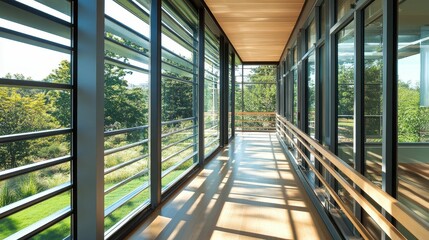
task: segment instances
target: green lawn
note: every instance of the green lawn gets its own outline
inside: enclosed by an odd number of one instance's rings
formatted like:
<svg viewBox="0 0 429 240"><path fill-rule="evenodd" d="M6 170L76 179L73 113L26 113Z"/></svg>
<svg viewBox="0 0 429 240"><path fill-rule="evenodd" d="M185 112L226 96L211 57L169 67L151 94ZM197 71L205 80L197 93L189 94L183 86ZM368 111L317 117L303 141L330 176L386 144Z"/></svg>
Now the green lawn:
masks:
<svg viewBox="0 0 429 240"><path fill-rule="evenodd" d="M3 239L60 210L65 208L70 205L70 193L67 192L52 198L21 211L6 218L0 220L0 226L2 226L0 233L0 239ZM105 230L107 230L123 218L140 205L149 199L149 189L146 189L121 207L105 218ZM70 234L70 218L66 218L33 238L34 239L62 239L66 237ZM105 206L108 206L118 200L125 195L129 193L142 184L148 181L148 176L144 176L134 180L112 192L105 197ZM175 179L186 170L183 169L178 169L165 176L162 181L163 187Z"/></svg>

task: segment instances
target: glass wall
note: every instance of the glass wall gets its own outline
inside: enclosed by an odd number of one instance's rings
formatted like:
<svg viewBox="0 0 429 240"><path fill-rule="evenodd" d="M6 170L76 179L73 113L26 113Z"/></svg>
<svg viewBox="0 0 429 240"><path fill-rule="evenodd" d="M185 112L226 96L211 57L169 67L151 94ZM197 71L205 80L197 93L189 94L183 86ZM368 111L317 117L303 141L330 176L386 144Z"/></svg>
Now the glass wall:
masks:
<svg viewBox="0 0 429 240"><path fill-rule="evenodd" d="M232 136L232 129L233 125L232 116L232 109L234 108L233 95L234 74L235 74L233 67L235 66L234 57L235 59L234 53L230 53L228 59L228 107L228 138L229 140Z"/></svg>
<svg viewBox="0 0 429 240"><path fill-rule="evenodd" d="M73 180L72 167L75 160L74 132L75 126L72 120L75 115L75 107L72 103L74 98L76 78L72 70L74 65L72 60L75 52L73 35L72 8L74 1L60 1L56 3L48 1L0 1L0 239L24 239L29 233L37 239L65 239L71 234ZM50 224L47 228L42 224Z"/></svg>
<svg viewBox="0 0 429 240"><path fill-rule="evenodd" d="M315 60L315 56L314 51L309 57L307 60L306 64L307 64L306 68L307 80L307 105L306 103L308 118L307 126L308 128L308 133L311 137L315 138L315 134L316 112L316 83Z"/></svg>
<svg viewBox="0 0 429 240"><path fill-rule="evenodd" d="M428 176L429 164L429 124L429 22L427 10L429 7L429 2L424 0L409 0L407 1L399 1L398 38L398 141L398 199L418 215L424 221L429 222L429 180Z"/></svg>
<svg viewBox="0 0 429 240"><path fill-rule="evenodd" d="M104 121L105 139L104 143L105 151L104 165L105 169L104 185L105 203L105 231L111 231L136 209L148 204L149 197L149 152L148 148L149 72L150 47L149 36L149 4L123 6L112 0L106 0L105 5L105 53L104 76Z"/></svg>
<svg viewBox="0 0 429 240"><path fill-rule="evenodd" d="M205 148L205 156L210 155L213 151L219 147L220 139L220 88L220 44L219 40L211 30L206 25L205 32L205 65L204 98L204 118L205 128L204 132Z"/></svg>
<svg viewBox="0 0 429 240"><path fill-rule="evenodd" d="M167 189L173 183L180 179L186 173L197 163L198 143L198 123L197 119L198 99L197 89L198 77L198 15L194 8L189 5L189 2L180 2L165 0L161 2L163 11L162 18L162 100L162 182L163 190Z"/></svg>
<svg viewBox="0 0 429 240"><path fill-rule="evenodd" d="M243 65L243 80L238 89L239 89L237 94L241 94L241 98L236 99L242 102L236 102L236 105L242 104L241 105L242 112L237 111L235 115L236 127L236 131L260 131L275 130L276 93L276 67L268 65Z"/></svg>

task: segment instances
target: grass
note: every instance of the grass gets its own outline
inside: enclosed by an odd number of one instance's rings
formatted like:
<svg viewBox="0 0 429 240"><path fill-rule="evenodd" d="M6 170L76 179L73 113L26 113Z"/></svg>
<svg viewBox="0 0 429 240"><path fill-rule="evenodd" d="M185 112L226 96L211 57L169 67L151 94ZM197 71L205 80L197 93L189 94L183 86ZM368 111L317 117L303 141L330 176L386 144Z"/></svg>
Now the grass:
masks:
<svg viewBox="0 0 429 240"><path fill-rule="evenodd" d="M70 167L67 162L66 166L63 164L22 176L16 179L11 179L0 183L0 207L7 205L51 188L65 182L70 181ZM70 206L71 197L69 191L37 204L0 220L1 231L0 232L0 239L3 239L51 215L60 210ZM113 212L105 218L105 230L108 230L128 215L137 208L149 200L150 196L150 187L143 191ZM105 189L107 189L115 184L148 168L148 157L139 161L120 169L105 176ZM143 184L149 182L149 173L146 174L127 183L111 192L105 196L105 207L108 207ZM70 235L71 223L70 216L40 233L31 239L62 239ZM148 150L143 146L139 146L106 156L105 161L105 167L108 168L142 155ZM193 163L193 157L191 159L182 164L162 179L162 187L163 189L185 172ZM166 170L193 152L193 148L190 148L167 161L162 163L162 171ZM164 158L174 153L179 151L193 142L193 138L189 140L161 152ZM176 142L190 135L186 133L172 135L163 140L163 146ZM106 143L108 149L128 144L123 138L116 138Z"/></svg>
<svg viewBox="0 0 429 240"><path fill-rule="evenodd" d="M0 226L2 226L2 230L0 232L0 239L4 239L14 233L19 231L44 218L60 210L65 208L70 205L70 193L66 192L47 200L7 217L0 220ZM58 225L59 229L63 229L65 228L64 224ZM57 230L56 231L61 232Z"/></svg>

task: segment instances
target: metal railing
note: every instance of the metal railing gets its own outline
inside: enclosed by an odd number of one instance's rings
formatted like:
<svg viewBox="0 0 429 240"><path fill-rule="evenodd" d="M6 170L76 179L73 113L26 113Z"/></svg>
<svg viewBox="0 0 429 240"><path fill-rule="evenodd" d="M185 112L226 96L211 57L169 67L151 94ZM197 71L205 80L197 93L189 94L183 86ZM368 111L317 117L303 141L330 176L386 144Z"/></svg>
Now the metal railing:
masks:
<svg viewBox="0 0 429 240"><path fill-rule="evenodd" d="M368 230L354 214L352 210L341 199L329 182L315 167L309 156L311 154L350 196L374 221L384 233L392 239L406 239L404 235L380 212L378 208L371 203L370 199L381 207L384 211L390 215L413 235L419 239L426 239L429 235L429 223L424 221L402 203L385 192L334 154L328 150L319 143L281 116L277 114L276 121L276 126L277 132L284 142L296 150L297 157L306 162L306 166L311 169L315 176L323 186L337 205L364 239L375 239ZM351 184L342 176L346 176L353 184ZM356 188L361 188L361 192Z"/></svg>
<svg viewBox="0 0 429 240"><path fill-rule="evenodd" d="M248 132L251 131L275 131L276 128L275 125L276 112L235 112L235 125L236 131Z"/></svg>

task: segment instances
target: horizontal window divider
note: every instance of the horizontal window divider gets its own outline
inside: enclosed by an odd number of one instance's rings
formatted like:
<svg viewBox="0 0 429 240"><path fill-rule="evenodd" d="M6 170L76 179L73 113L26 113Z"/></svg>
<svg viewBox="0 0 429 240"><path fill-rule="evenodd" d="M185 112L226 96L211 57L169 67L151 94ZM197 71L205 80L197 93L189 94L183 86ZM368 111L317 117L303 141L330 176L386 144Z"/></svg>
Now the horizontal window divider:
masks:
<svg viewBox="0 0 429 240"><path fill-rule="evenodd" d="M22 210L30 207L36 205L36 204L51 198L72 189L73 185L69 182L49 189L13 203L0 208L0 219L7 217Z"/></svg>
<svg viewBox="0 0 429 240"><path fill-rule="evenodd" d="M123 29L136 36L141 40L145 40L142 42L149 44L146 46L142 46L148 49L150 49L149 45L150 41L149 37L146 36L131 28L119 21L107 15L105 15L105 18L109 21L113 23L115 25L119 28L114 30L121 30ZM114 33L118 31L108 31L110 30L110 26L109 28L106 28L106 32L110 32ZM108 26L108 23L106 23L106 26ZM132 39L131 37L130 39Z"/></svg>
<svg viewBox="0 0 429 240"><path fill-rule="evenodd" d="M2 171L0 171L0 181L1 181L15 177L21 175L28 173L46 168L57 165L63 163L71 161L74 158L71 156L66 156L53 159L38 162L6 170Z"/></svg>
<svg viewBox="0 0 429 240"><path fill-rule="evenodd" d="M205 77L204 79L205 83L208 82L208 84L206 84L206 85L210 84L209 85L213 84L217 84L218 86L218 88L210 88L214 90L214 89L218 89L219 91L219 95L220 93L220 83L219 79L215 80Z"/></svg>
<svg viewBox="0 0 429 240"><path fill-rule="evenodd" d="M9 29L1 27L0 28L0 37L2 37L23 43L24 43L44 48L63 53L70 54L72 50L73 49L69 46L64 45L44 39L23 33L19 32Z"/></svg>
<svg viewBox="0 0 429 240"><path fill-rule="evenodd" d="M180 161L178 162L174 165L162 172L161 176L162 178L169 174L170 173L175 170L181 165L192 158L193 157L197 154L198 154L197 150L196 152L194 152L190 155L186 157Z"/></svg>
<svg viewBox="0 0 429 240"><path fill-rule="evenodd" d="M214 57L215 53L219 53L220 51L220 47L219 49L220 43L217 43L217 46L212 43L211 41L207 41L207 38L205 42L205 43L207 47L207 49L208 47L210 51L211 50L210 52L214 54L212 54Z"/></svg>
<svg viewBox="0 0 429 240"><path fill-rule="evenodd" d="M105 150L104 152L104 156L105 156L122 151L128 149L144 144L149 142L149 140L148 139L144 139L144 140L136 142L119 147L111 149Z"/></svg>
<svg viewBox="0 0 429 240"><path fill-rule="evenodd" d="M204 148L206 148L214 144L214 143L218 143L219 145L219 138L216 138L216 139L212 141L205 145L204 144Z"/></svg>
<svg viewBox="0 0 429 240"><path fill-rule="evenodd" d="M193 143L189 145L179 151L176 152L169 156L164 159L161 160L161 163L167 162L169 160L183 152L197 145L197 143Z"/></svg>
<svg viewBox="0 0 429 240"><path fill-rule="evenodd" d="M142 171L138 172L138 173L127 178L115 184L104 191L104 195L107 195L118 188L125 185L126 184L133 180L143 176L149 173L149 168L146 168Z"/></svg>
<svg viewBox="0 0 429 240"><path fill-rule="evenodd" d="M5 240L24 239L28 239L49 228L50 227L63 220L67 217L71 216L72 212L71 207L67 207L33 224L14 234L6 238Z"/></svg>
<svg viewBox="0 0 429 240"><path fill-rule="evenodd" d="M110 173L114 172L122 168L132 164L141 160L149 157L149 154L145 154L145 155L140 156L136 158L134 158L128 161L121 163L109 168L104 171L104 175L106 175Z"/></svg>
<svg viewBox="0 0 429 240"><path fill-rule="evenodd" d="M166 146L161 149L163 151L171 147L184 142L188 140L198 136L198 134L193 134L195 135L192 135L183 139L173 143Z"/></svg>
<svg viewBox="0 0 429 240"><path fill-rule="evenodd" d="M125 204L130 200L142 192L149 187L149 182L145 182L145 183L135 189L131 192L120 199L108 207L104 210L104 217L106 217Z"/></svg>
<svg viewBox="0 0 429 240"><path fill-rule="evenodd" d="M109 57L105 57L105 61L110 64L114 65L118 67L121 67L125 69L134 70L138 72L144 73L145 74L149 74L149 70L144 68L140 67L115 59Z"/></svg>
<svg viewBox="0 0 429 240"><path fill-rule="evenodd" d="M207 73L212 76L216 78L217 80L218 82L220 77L219 75L215 75L215 74L205 69L205 73ZM213 81L214 83L214 80L206 79L207 80ZM220 72L219 73L220 75Z"/></svg>
<svg viewBox="0 0 429 240"><path fill-rule="evenodd" d="M162 126L166 125L178 123L186 121L196 120L198 118L194 117L191 117L187 118L177 120L165 121L164 121L160 124L164 125Z"/></svg>
<svg viewBox="0 0 429 240"><path fill-rule="evenodd" d="M123 44L116 40L105 37L105 50L108 50L123 57L129 58L144 64L149 64L150 59L150 56L146 53L129 46L127 46Z"/></svg>
<svg viewBox="0 0 429 240"><path fill-rule="evenodd" d="M216 52L206 48L204 59L209 62L217 68L219 69L220 67L220 52L218 51Z"/></svg>
<svg viewBox="0 0 429 240"><path fill-rule="evenodd" d="M198 52L198 48L194 47L192 43L190 43L179 34L174 31L170 26L163 24L162 23L163 29L165 29L165 31L162 31L166 36L170 37L173 41L177 41L178 43L184 47L183 45L185 45L188 47L190 47L186 49L192 52L193 51ZM180 44L181 43L183 44Z"/></svg>
<svg viewBox="0 0 429 240"><path fill-rule="evenodd" d="M63 134L72 133L72 129L68 128L64 129L61 129L47 130L35 132L23 133L15 134L0 136L0 144L8 143L18 141L26 140L30 140L39 138L46 137L54 136Z"/></svg>
<svg viewBox="0 0 429 240"><path fill-rule="evenodd" d="M184 68L180 66L175 65L171 63L165 62L167 61L162 60L162 64L165 66L162 66L163 71L164 70L168 70L172 71L172 72L177 74L181 73L185 74L189 77L192 77L197 74L192 72L192 70L189 70ZM165 67L166 65L168 68L168 69ZM179 71L174 71L177 70Z"/></svg>
<svg viewBox="0 0 429 240"><path fill-rule="evenodd" d="M166 1L162 3L162 11L169 15L175 21L186 28L187 27L190 29L186 29L191 32L193 31L197 31L196 26L197 17L197 13L195 12L190 14L194 14L195 15L195 19L194 23L189 17L191 16L184 15L180 14L172 4L170 2ZM177 17L179 17L179 20L177 20ZM183 16L181 17L180 15L181 15Z"/></svg>
<svg viewBox="0 0 429 240"><path fill-rule="evenodd" d="M175 9L176 8L170 5L169 7L162 6L161 8L162 12L162 20L166 22L166 24L170 23L173 25L175 25L184 31L188 35L192 37L192 32L196 32L196 30L193 23L187 20L186 16L181 17ZM169 5L166 1L162 3L165 4ZM171 14L172 11L174 14ZM174 16L175 13L176 16Z"/></svg>
<svg viewBox="0 0 429 240"><path fill-rule="evenodd" d="M28 87L35 88L52 89L67 90L71 90L73 89L73 85L69 84L65 84L48 82L43 81L27 80L22 80L10 79L0 78L0 86L17 87Z"/></svg>
<svg viewBox="0 0 429 240"><path fill-rule="evenodd" d="M216 124L211 126L208 128L203 129L206 131L206 130L210 130L219 126L220 125ZM217 121L216 122L217 124Z"/></svg>
<svg viewBox="0 0 429 240"><path fill-rule="evenodd" d="M182 82L195 85L198 85L198 83L194 82L194 81L182 79L178 77L173 76L164 74L161 74L161 75L164 79L165 80L173 80Z"/></svg>
<svg viewBox="0 0 429 240"><path fill-rule="evenodd" d="M148 12L133 1L127 0L115 0L118 4L129 12L134 15L141 20L149 22L150 17L150 13ZM140 3L141 5L141 1L137 1ZM149 8L151 7L147 6L145 7L149 7Z"/></svg>
<svg viewBox="0 0 429 240"><path fill-rule="evenodd" d="M25 4L21 3L17 1L9 0L4 0L4 2L10 5L25 11L29 13L29 14L33 14L37 16L52 22L54 22L63 26L70 28L72 27L72 24L71 23L64 20L56 17L52 15L46 13L40 10L34 8ZM7 10L11 10L12 13L14 11L10 9L9 9L4 9Z"/></svg>
<svg viewBox="0 0 429 240"><path fill-rule="evenodd" d="M186 39L188 38L193 41L198 41L198 39L193 36L192 35L192 34L187 31L187 29L182 26L175 21L174 20L169 21L168 16L166 19L165 17L166 15L164 11L162 17L162 26L166 28L170 29L170 31L174 31L175 35L179 36L185 41L189 43L190 42Z"/></svg>
<svg viewBox="0 0 429 240"><path fill-rule="evenodd" d="M172 132L166 133L161 135L161 138L167 137L181 132L192 129L197 127L197 125L192 125L192 126L184 128L185 129L180 129Z"/></svg>
<svg viewBox="0 0 429 240"><path fill-rule="evenodd" d="M216 133L209 135L203 137L206 138L210 138L215 137L219 137L219 133L217 131Z"/></svg>
<svg viewBox="0 0 429 240"><path fill-rule="evenodd" d="M197 65L185 58L184 58L176 53L165 47L161 47L162 50L165 55L169 56L169 58L173 58L173 57L178 60L185 64L188 64L194 67L198 67Z"/></svg>
<svg viewBox="0 0 429 240"><path fill-rule="evenodd" d="M109 131L105 131L104 133L104 137L107 137L122 134L131 132L139 130L143 130L149 128L149 125L144 125L142 126L133 127L129 128L116 130Z"/></svg>

